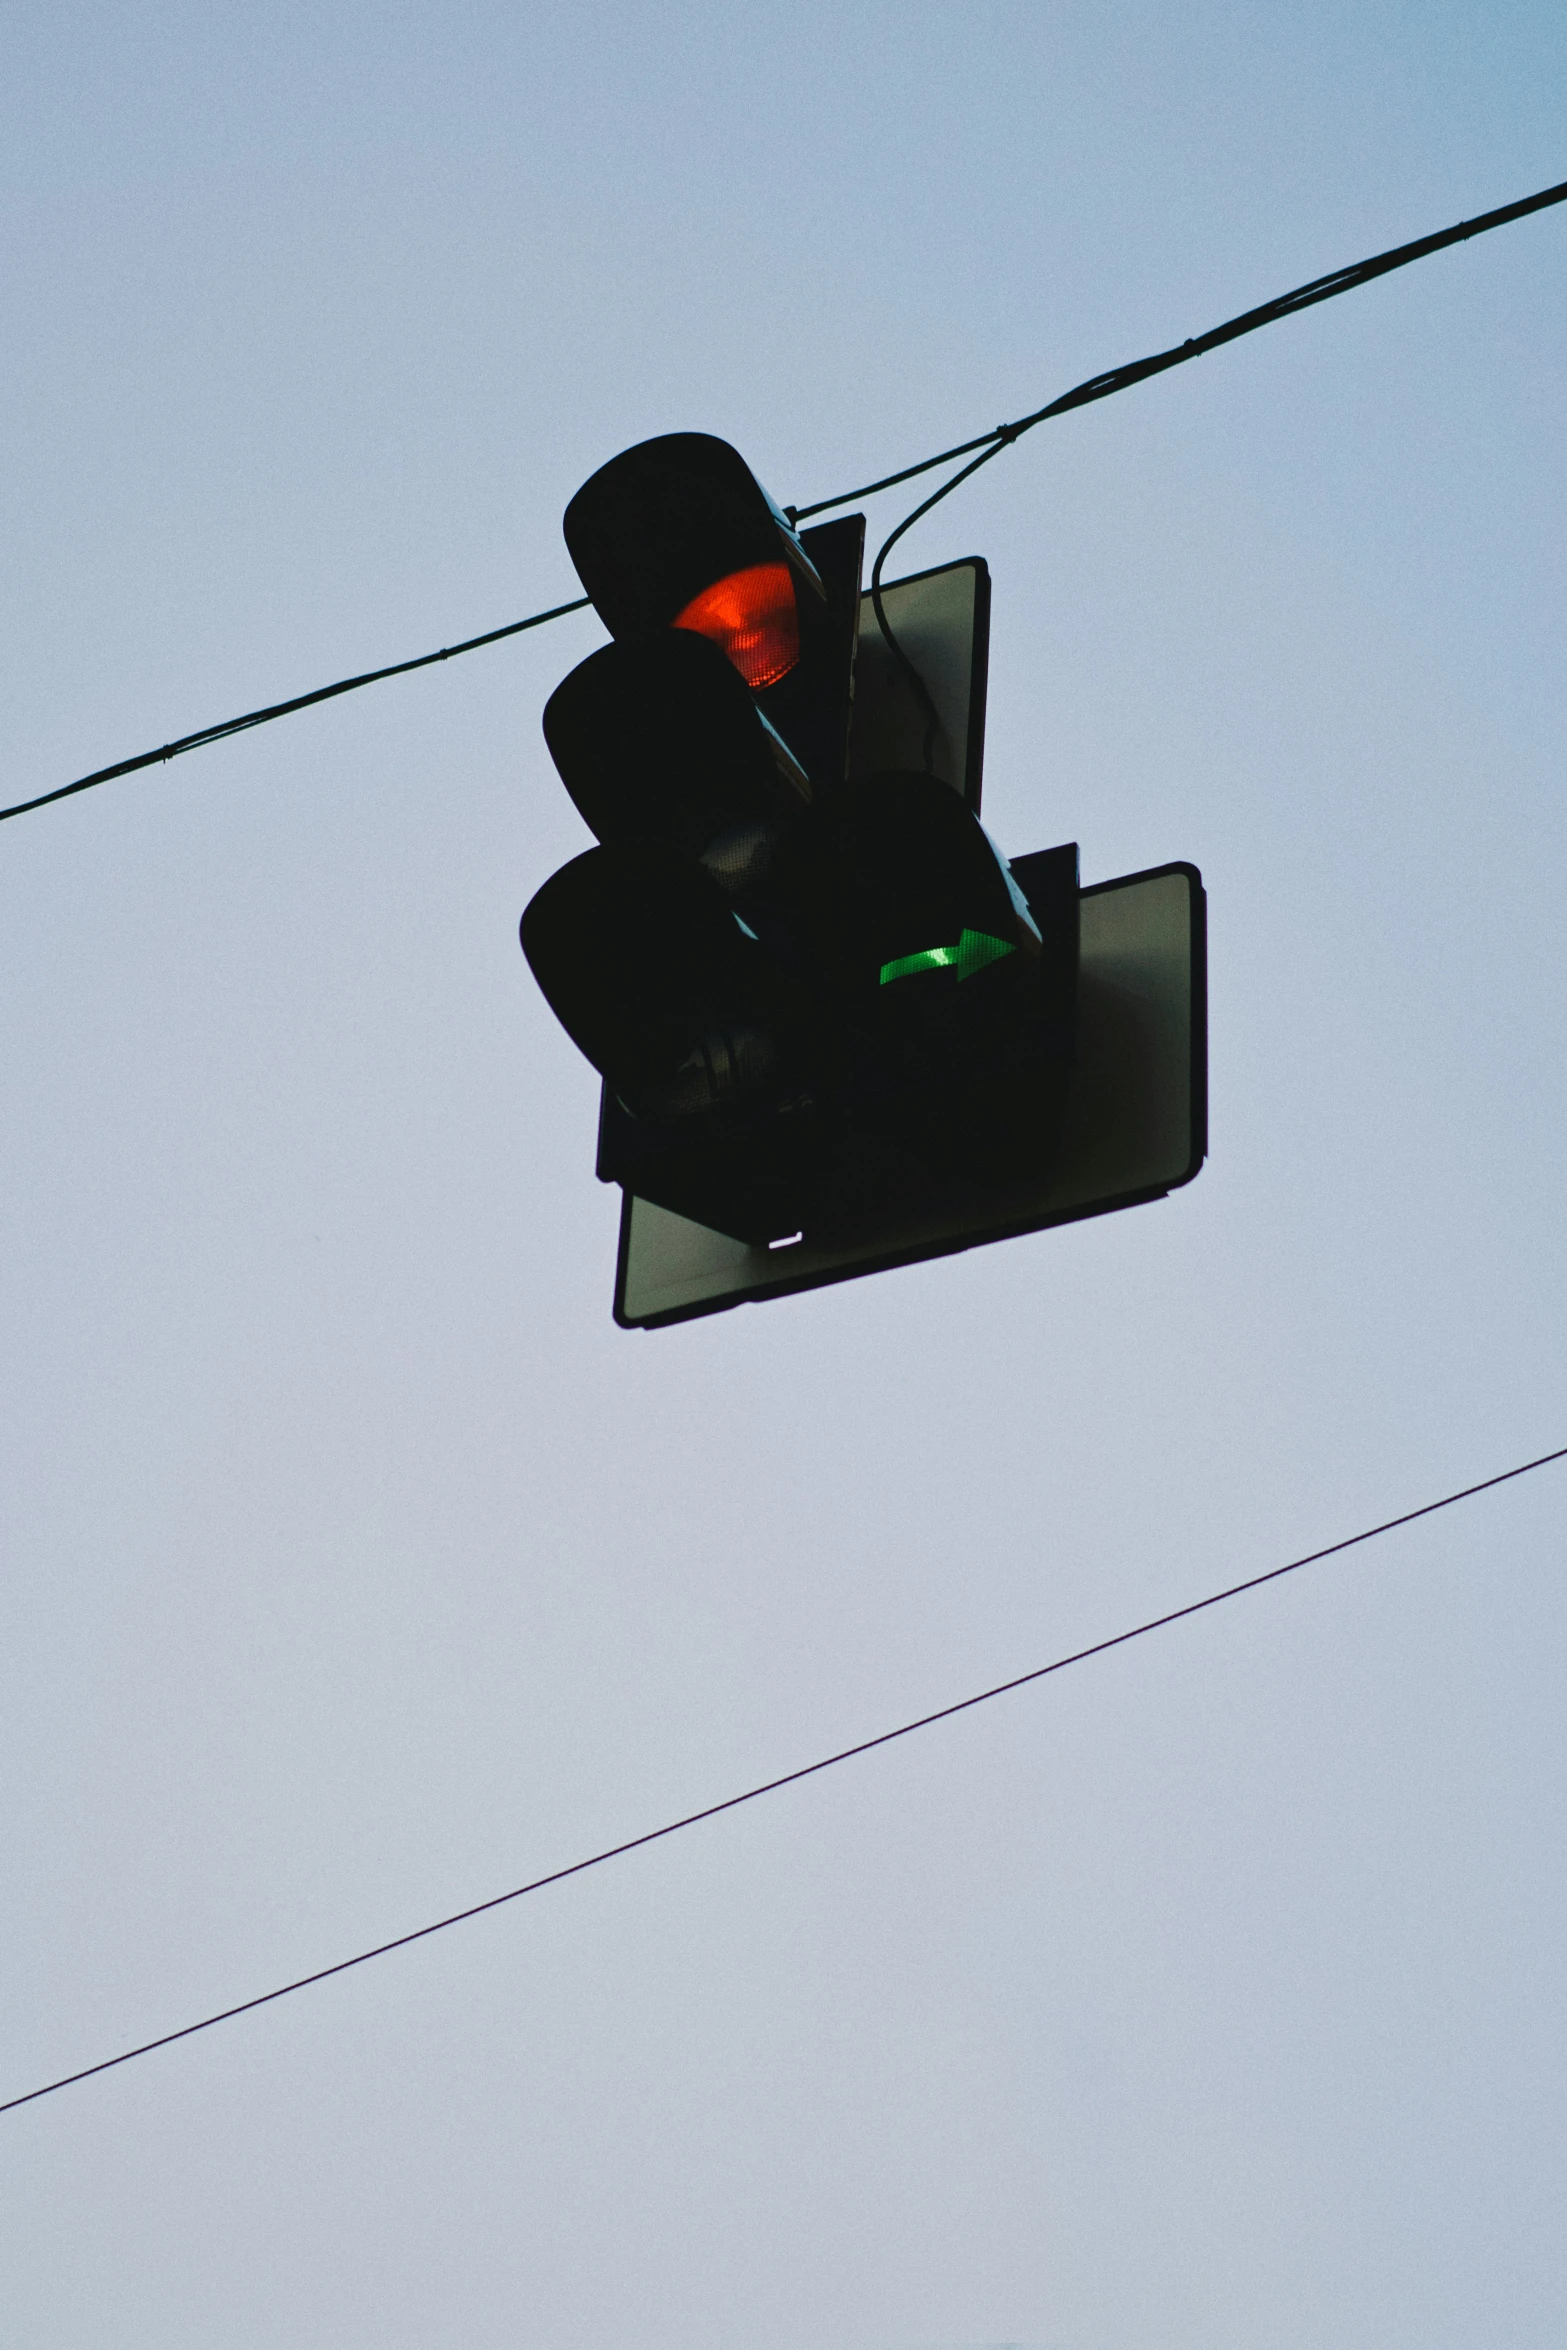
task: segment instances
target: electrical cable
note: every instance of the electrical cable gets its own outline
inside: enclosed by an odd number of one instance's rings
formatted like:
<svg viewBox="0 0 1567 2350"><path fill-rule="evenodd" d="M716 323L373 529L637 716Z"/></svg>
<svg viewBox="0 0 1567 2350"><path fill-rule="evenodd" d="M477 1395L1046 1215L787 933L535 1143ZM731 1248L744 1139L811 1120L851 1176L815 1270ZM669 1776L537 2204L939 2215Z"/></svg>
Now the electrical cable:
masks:
<svg viewBox="0 0 1567 2350"><path fill-rule="evenodd" d="M1040 423L1109 396L1236 339L1480 233L1567 199L1567 182L1315 280L1163 352L1095 376L1030 415L850 495L796 511L796 520L917 476L952 458L981 451L900 522L881 547L872 570L871 593L878 626L926 718L922 764L931 773L938 713L925 681L887 624L880 589L882 568L891 549L917 522L994 457Z"/></svg>
<svg viewBox="0 0 1567 2350"><path fill-rule="evenodd" d="M1567 200L1567 181L1487 213L1320 277L1165 351L1091 377L1033 413L850 492L792 510L793 520L802 520L883 491L979 448L993 454L1042 422L1111 395L1315 304L1335 297L1443 249ZM976 468L969 467L947 484L940 497Z"/></svg>
<svg viewBox="0 0 1567 2350"><path fill-rule="evenodd" d="M1173 1610L736 1794L409 1932L0 2103L0 2113L9 2112L534 1893L944 1721L1364 1543L1566 1458L1564 1446Z"/></svg>
<svg viewBox="0 0 1567 2350"><path fill-rule="evenodd" d="M1033 413L854 490L785 511L796 522L878 494L952 460L983 451L902 521L882 548L873 568L871 594L879 626L917 695L927 722L925 762L929 769L937 714L924 683L887 627L881 603L880 570L890 548L917 521L990 458L1042 422L1116 393L1260 328L1467 239L1567 200L1567 181L1317 279L1168 350L1092 377ZM437 652L368 672L197 732L0 811L2 822L338 695L474 650L583 608L589 599L581 598Z"/></svg>
<svg viewBox="0 0 1567 2350"><path fill-rule="evenodd" d="M0 821L18 816L94 787L359 688L453 658L585 608L591 599L582 597L441 650L344 679L333 684L257 710L176 739L159 748L99 770L76 781L0 811Z"/></svg>
<svg viewBox="0 0 1567 2350"><path fill-rule="evenodd" d="M925 774L934 773L934 745L940 722L937 707L924 678L893 631L887 619L882 598L881 574L888 554L901 537L935 505L1010 443L996 440L899 523L880 548L874 562L871 577L871 597L878 628L918 702L925 721L922 748L922 763Z"/></svg>

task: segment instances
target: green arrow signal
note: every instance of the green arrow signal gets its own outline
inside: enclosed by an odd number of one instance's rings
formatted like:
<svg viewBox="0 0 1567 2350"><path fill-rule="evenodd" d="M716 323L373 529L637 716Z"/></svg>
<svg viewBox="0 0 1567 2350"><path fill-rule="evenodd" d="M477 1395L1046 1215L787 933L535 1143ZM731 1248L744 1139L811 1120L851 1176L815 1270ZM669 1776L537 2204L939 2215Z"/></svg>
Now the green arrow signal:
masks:
<svg viewBox="0 0 1567 2350"><path fill-rule="evenodd" d="M965 927L955 945L934 948L890 961L881 967L879 983L883 985L901 978L929 971L955 969L960 981L1017 950L1013 944Z"/></svg>

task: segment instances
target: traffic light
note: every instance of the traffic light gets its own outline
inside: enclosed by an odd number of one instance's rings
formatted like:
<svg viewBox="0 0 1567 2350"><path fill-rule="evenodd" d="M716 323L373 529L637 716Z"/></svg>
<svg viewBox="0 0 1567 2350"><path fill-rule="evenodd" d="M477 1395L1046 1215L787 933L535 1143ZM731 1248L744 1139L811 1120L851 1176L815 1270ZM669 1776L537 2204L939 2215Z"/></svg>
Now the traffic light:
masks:
<svg viewBox="0 0 1567 2350"><path fill-rule="evenodd" d="M597 471L569 502L563 524L568 550L598 614L617 643L679 629L703 637L722 651L817 787L828 787L843 775L847 748L864 524L859 516L798 533L730 445L710 435L687 433L662 436L627 450Z"/></svg>
<svg viewBox="0 0 1567 2350"><path fill-rule="evenodd" d="M550 754L598 844L547 881L522 916L522 945L546 999L604 1081L597 1172L638 1198L750 1248L851 1237L916 1204L930 1209L1010 1172L1044 1169L1056 1149L1071 1074L1077 959L1076 852L1044 861L1027 896L959 793L935 774L910 769L848 774L864 518L797 531L726 442L676 433L628 449L593 476L566 508L567 547L611 638L556 689L543 719Z"/></svg>
<svg viewBox="0 0 1567 2350"><path fill-rule="evenodd" d="M622 1328L653 1329L1161 1200L1196 1177L1205 1158L1207 1121L1205 892L1193 866L1173 863L1082 888L1074 1065L1061 1141L1048 1160L983 1174L937 1203L889 1200L885 1214L850 1231L803 1231L787 1245L751 1246L627 1189L622 1196L613 1296L614 1318ZM1013 872L1037 912L1075 884L1075 852L1067 847L1012 859Z"/></svg>
<svg viewBox="0 0 1567 2350"><path fill-rule="evenodd" d="M522 918L523 949L556 1015L605 1079L599 1173L737 1236L761 1241L798 1226L810 1203L819 1104L812 1052L817 1009L771 878L782 845L843 782L864 528L860 518L799 536L726 442L688 433L647 442L610 462L571 500L565 523L568 548L613 640L570 674L545 709L545 738L569 791L600 844L546 883Z"/></svg>

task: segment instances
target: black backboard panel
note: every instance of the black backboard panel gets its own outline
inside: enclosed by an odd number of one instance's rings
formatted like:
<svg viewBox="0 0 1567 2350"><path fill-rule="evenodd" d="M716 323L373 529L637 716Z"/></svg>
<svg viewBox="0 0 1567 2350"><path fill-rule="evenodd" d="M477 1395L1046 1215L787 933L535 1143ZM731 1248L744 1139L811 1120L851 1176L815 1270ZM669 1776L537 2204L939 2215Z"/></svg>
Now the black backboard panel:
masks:
<svg viewBox="0 0 1567 2350"><path fill-rule="evenodd" d="M912 1219L852 1248L752 1248L628 1195L623 1202L614 1302L615 1319L626 1328L650 1328L785 1295L1157 1199L1194 1178L1207 1151L1205 894L1196 868L1176 863L1083 890L1078 1059L1061 1153L1048 1177L976 1197L942 1218ZM1012 861L1026 891L1030 859Z"/></svg>

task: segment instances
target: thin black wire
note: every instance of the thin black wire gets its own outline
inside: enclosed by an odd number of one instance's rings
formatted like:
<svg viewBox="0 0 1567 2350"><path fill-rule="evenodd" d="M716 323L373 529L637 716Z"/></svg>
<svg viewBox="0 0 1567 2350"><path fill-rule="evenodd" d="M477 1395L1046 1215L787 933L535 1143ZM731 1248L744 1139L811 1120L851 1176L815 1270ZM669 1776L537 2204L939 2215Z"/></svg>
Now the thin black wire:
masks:
<svg viewBox="0 0 1567 2350"><path fill-rule="evenodd" d="M1325 301L1456 243L1567 200L1567 181L1533 195L1313 281L1164 352L1099 374L1025 417L851 491L787 511L795 522L867 498L979 449L983 454L953 477L900 524L878 554L872 577L872 601L884 637L915 691L926 718L925 765L930 768L937 715L925 684L886 624L880 590L880 570L890 548L919 519L991 457L1042 422L1108 396L1321 301ZM584 597L431 654L368 672L197 732L0 811L3 821L360 687L474 650L585 607Z"/></svg>
<svg viewBox="0 0 1567 2350"><path fill-rule="evenodd" d="M804 506L784 509L796 524L839 506L850 504L885 491L953 459L987 445L1007 428L999 427L955 447L911 465L861 488Z"/></svg>
<svg viewBox="0 0 1567 2350"><path fill-rule="evenodd" d="M1567 1457L1565 1446L1183 1606L775 1778L350 1957L0 2103L2 2114L174 2043L651 1844L1121 1646Z"/></svg>
<svg viewBox="0 0 1567 2350"><path fill-rule="evenodd" d="M103 783L124 776L361 687L441 662L531 629L585 607L590 599L583 597L454 645L425 655L354 676L181 737L153 751L117 763L27 801L0 810L0 822L29 812Z"/></svg>
<svg viewBox="0 0 1567 2350"><path fill-rule="evenodd" d="M930 773L938 720L935 705L922 676L887 624L880 594L881 570L891 549L915 523L1005 448L1040 423L1109 396L1322 301L1328 300L1453 244L1567 199L1567 181L1533 196L1319 278L1163 352L1095 376L1026 417L847 496L797 510L799 520L914 477L952 459L981 451L900 522L879 550L872 571L872 600L879 628L925 715L924 767Z"/></svg>
<svg viewBox="0 0 1567 2350"><path fill-rule="evenodd" d="M933 773L935 737L940 724L938 710L924 678L893 631L887 619L882 597L881 574L887 557L894 545L925 513L1010 443L995 441L917 507L893 530L876 555L871 577L871 596L878 628L920 706L925 720L921 761L926 774Z"/></svg>
<svg viewBox="0 0 1567 2350"><path fill-rule="evenodd" d="M797 521L878 493L989 444L1008 446L1039 423L1111 395L1310 306L1332 298L1443 249L1567 200L1567 181L1523 199L1318 278L1165 351L1096 375L1029 415L850 492L792 510ZM940 497L966 477L969 468L949 482Z"/></svg>

